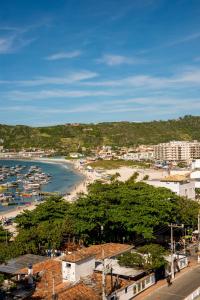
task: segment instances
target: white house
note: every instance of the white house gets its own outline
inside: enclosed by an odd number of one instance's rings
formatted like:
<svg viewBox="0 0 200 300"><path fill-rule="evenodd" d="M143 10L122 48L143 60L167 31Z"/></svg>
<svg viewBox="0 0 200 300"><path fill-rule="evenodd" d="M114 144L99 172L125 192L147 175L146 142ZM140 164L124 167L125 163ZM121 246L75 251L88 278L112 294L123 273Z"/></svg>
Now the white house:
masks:
<svg viewBox="0 0 200 300"><path fill-rule="evenodd" d="M171 176L168 176L161 180L148 180L147 183L156 187L164 187L169 189L173 192L180 196L195 200L195 185L194 181L191 181L184 176L180 175L175 175Z"/></svg>
<svg viewBox="0 0 200 300"><path fill-rule="evenodd" d="M192 161L192 165L191 166L192 170L199 169L200 169L200 159L197 159Z"/></svg>
<svg viewBox="0 0 200 300"><path fill-rule="evenodd" d="M93 288L99 291L99 284L102 285L103 276L102 274L104 270L106 291L106 300L125 300L134 298L135 296L155 283L155 274L153 273L146 275L145 271L141 269L140 270L132 268L122 267L118 264L117 256L132 250L134 246L123 244L107 243L109 244L95 245L73 252L62 257L62 277L65 282L69 282L75 286L78 282L82 282L87 285L92 283ZM100 281L95 281L98 277ZM111 283L111 286L106 284ZM103 267L103 260L104 262L104 268Z"/></svg>
<svg viewBox="0 0 200 300"><path fill-rule="evenodd" d="M110 295L106 298L109 300L117 299L118 300L125 300L134 298L136 295L148 288L152 285L155 284L155 274L153 273L146 275L144 270L142 269L137 269L130 267L120 266L118 262L118 259L114 258L108 258L104 260L105 271L106 273L110 273L112 268L112 274L120 278L121 277L130 281L130 284L127 285L115 291ZM95 271L103 272L103 264L101 263L96 266Z"/></svg>
<svg viewBox="0 0 200 300"><path fill-rule="evenodd" d="M92 275L93 272L95 268L95 260L94 256L88 255L81 255L77 253L73 255L67 255L63 258L62 263L62 275L64 280L67 280L71 282L75 282L80 281L81 277L85 277L91 275Z"/></svg>
<svg viewBox="0 0 200 300"><path fill-rule="evenodd" d="M195 171L191 172L190 177L194 182L195 186L195 188L200 188L200 170L193 170Z"/></svg>
<svg viewBox="0 0 200 300"><path fill-rule="evenodd" d="M148 274L148 275L134 282L131 282L131 280L129 285L115 291L110 295L107 298L107 300L123 300L132 299L135 297L140 293L151 286L155 284L155 276L153 272L152 274Z"/></svg>

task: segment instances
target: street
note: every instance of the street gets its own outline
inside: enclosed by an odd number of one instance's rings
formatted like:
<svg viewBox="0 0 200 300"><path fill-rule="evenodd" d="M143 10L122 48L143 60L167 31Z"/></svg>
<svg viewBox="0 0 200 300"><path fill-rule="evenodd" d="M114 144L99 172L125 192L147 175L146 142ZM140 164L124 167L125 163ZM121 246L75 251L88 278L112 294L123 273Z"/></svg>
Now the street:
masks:
<svg viewBox="0 0 200 300"><path fill-rule="evenodd" d="M169 286L165 286L151 293L152 294L144 298L144 300L180 300L185 298L186 297L196 289L200 286L200 265L192 270L182 275L174 281L172 285L168 287Z"/></svg>

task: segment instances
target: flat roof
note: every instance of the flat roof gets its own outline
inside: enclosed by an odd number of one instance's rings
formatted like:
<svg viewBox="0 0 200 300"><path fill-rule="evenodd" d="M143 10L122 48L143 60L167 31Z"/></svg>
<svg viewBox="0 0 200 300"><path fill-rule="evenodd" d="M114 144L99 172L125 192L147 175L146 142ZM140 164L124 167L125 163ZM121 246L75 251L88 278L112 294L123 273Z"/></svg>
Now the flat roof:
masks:
<svg viewBox="0 0 200 300"><path fill-rule="evenodd" d="M10 260L0 265L0 273L8 274L12 275L15 274L19 274L21 269L28 268L26 267L30 264L32 265L37 263L42 262L48 259L47 257L43 256L36 255L30 254L26 254Z"/></svg>
<svg viewBox="0 0 200 300"><path fill-rule="evenodd" d="M105 264L107 264L109 268L110 265L110 269L112 266L112 273L115 275L120 275L125 277L129 277L133 278L138 276L146 272L144 271L146 270L134 268L130 267L120 266L117 259L106 259ZM98 271L102 272L103 268L103 264L101 263L94 269L97 271Z"/></svg>

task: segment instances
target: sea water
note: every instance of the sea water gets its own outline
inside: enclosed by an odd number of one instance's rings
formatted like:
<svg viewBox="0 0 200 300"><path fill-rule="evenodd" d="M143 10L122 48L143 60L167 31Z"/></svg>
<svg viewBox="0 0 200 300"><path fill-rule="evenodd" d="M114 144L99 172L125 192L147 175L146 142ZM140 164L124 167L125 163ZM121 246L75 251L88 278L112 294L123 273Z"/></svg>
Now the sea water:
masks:
<svg viewBox="0 0 200 300"><path fill-rule="evenodd" d="M0 165L3 166L13 167L17 165L22 165L26 167L26 169L22 171L24 172L22 173L27 172L30 167L34 165L40 167L45 174L49 174L52 176L49 183L42 185L41 190L41 191L46 192L58 192L62 194L64 194L68 192L83 179L82 175L81 175L74 171L70 164L65 163L49 162L34 161L12 160L0 160ZM0 203L0 213L1 211L5 211L16 208L14 207L16 206L2 206ZM9 182L13 180L9 178L5 181Z"/></svg>

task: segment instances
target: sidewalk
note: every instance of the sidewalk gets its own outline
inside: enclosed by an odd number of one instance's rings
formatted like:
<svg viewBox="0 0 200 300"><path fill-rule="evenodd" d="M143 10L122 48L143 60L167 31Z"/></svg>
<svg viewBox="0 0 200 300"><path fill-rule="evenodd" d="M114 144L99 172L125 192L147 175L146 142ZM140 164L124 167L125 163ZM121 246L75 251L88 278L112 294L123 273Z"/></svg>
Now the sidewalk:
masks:
<svg viewBox="0 0 200 300"><path fill-rule="evenodd" d="M169 297L171 297L169 299L175 299L175 295L172 290L173 289L176 287L176 283L179 278L179 282L183 276L183 279L185 276L189 274L196 269L199 268L200 271L200 265L196 263L198 262L196 260L192 260L189 267L187 267L180 271L180 273L176 273L175 279L172 281L173 283L171 287L169 288L168 287L166 280L167 279L159 280L157 283L135 297L134 300L162 300L165 298L164 297L163 293L166 292L167 294L168 290L163 292L163 288L164 288L170 289ZM199 286L197 281L197 287L200 286L200 276L199 279ZM185 299L180 296L176 299ZM186 294L185 297L189 295L187 294ZM195 286L194 289L195 291ZM173 298L172 297L173 294Z"/></svg>

